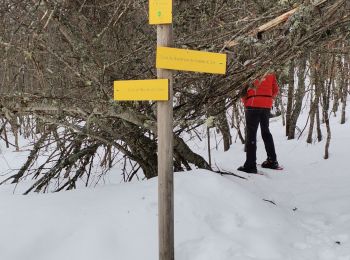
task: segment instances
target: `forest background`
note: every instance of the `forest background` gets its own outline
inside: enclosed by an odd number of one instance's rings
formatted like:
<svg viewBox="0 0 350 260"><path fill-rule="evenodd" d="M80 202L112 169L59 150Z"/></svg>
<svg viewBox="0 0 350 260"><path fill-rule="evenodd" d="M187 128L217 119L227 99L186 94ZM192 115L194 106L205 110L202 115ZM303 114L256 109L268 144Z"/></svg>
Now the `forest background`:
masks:
<svg viewBox="0 0 350 260"><path fill-rule="evenodd" d="M114 102L113 97L113 80L150 79L156 77L155 63L156 29L148 24L148 1L132 0L123 1L91 0L69 1L3 0L0 4L0 123L1 138L10 146L20 149L18 142L19 135L33 140L33 146L27 160L19 170L9 175L2 183L17 183L27 178L36 180L24 193L58 191L75 188L78 181L83 181L87 187L95 178L90 178L94 166L99 165L99 176L103 176L117 163L122 163L124 181L156 177L157 170L156 102ZM241 95L253 80L271 71L276 72L281 90L274 107L274 115L281 115L288 140L298 138L302 132L308 131L307 142L312 144L315 131L319 142L325 137L327 141L323 157L328 159L332 127L329 120L331 114L340 111L340 123L345 123L350 74L350 2L345 0L299 1L229 1L225 0L205 1L179 0L174 3L174 19L175 47L227 53L229 58L227 76L175 72L174 121L174 167L176 172L196 168L220 170L189 147L184 137L189 135L199 139L198 128L204 126L210 129L215 128L222 138L222 149L227 151L236 140L245 141L244 110L239 100ZM259 30L260 26L295 8L296 12L286 21L270 28ZM296 123L306 101L309 105L309 116L304 129L299 129ZM230 128L237 129L237 139L230 135ZM8 141L9 130L15 137L14 144ZM320 125L326 124L326 132L322 133ZM46 155L44 160L38 160L42 154Z"/></svg>

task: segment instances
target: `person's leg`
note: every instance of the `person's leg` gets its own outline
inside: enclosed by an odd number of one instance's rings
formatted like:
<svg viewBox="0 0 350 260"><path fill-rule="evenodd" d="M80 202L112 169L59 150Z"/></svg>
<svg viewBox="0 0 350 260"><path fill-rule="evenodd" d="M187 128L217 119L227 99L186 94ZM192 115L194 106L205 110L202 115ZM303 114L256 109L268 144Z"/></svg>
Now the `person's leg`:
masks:
<svg viewBox="0 0 350 260"><path fill-rule="evenodd" d="M268 109L263 109L261 115L261 119L260 123L262 139L263 139L268 159L275 161L277 160L273 138L271 133L269 129L269 120L270 110Z"/></svg>
<svg viewBox="0 0 350 260"><path fill-rule="evenodd" d="M260 119L259 115L260 111L259 109L251 109L247 108L245 112L246 122L247 131L246 138L246 161L244 165L244 167L249 169L256 168L256 139L257 131Z"/></svg>

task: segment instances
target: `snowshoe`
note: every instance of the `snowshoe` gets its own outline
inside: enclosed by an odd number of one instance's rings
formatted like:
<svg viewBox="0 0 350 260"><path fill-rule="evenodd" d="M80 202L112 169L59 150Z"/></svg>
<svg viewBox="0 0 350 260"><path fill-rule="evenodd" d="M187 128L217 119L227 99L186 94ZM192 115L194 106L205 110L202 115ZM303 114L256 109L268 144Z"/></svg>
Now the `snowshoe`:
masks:
<svg viewBox="0 0 350 260"><path fill-rule="evenodd" d="M273 169L276 170L281 170L284 168L282 167L278 164L278 161L269 159L268 159L262 163L261 166L263 168Z"/></svg>
<svg viewBox="0 0 350 260"><path fill-rule="evenodd" d="M241 166L236 170L252 174L257 174L258 172L256 167L254 168L248 168L244 166Z"/></svg>

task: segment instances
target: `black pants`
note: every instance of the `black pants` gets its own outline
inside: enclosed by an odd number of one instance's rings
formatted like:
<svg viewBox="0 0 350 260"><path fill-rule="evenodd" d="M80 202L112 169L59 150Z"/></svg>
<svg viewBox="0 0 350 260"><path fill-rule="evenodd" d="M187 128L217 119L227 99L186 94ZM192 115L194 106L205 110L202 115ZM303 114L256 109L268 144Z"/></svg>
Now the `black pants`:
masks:
<svg viewBox="0 0 350 260"><path fill-rule="evenodd" d="M269 129L269 125L270 109L266 108L252 108L248 107L245 111L246 123L247 130L246 135L246 161L244 165L247 168L256 168L256 151L257 147L256 144L257 130L260 123L260 125L262 138L264 142L267 155L268 158L272 160L277 160L275 150L274 141Z"/></svg>

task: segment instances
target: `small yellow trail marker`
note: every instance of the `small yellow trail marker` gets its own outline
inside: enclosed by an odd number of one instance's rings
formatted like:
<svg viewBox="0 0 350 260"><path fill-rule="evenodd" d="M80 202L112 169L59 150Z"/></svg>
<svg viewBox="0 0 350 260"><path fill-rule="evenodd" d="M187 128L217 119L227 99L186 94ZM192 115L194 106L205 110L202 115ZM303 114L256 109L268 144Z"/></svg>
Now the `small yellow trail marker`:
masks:
<svg viewBox="0 0 350 260"><path fill-rule="evenodd" d="M169 79L156 79L154 80L138 80L118 81L114 81L114 100L121 101L165 101L169 100Z"/></svg>
<svg viewBox="0 0 350 260"><path fill-rule="evenodd" d="M165 47L157 47L156 64L156 68L187 71L200 72L218 74L226 74L227 55L223 54L208 52L190 50L173 48Z"/></svg>
<svg viewBox="0 0 350 260"><path fill-rule="evenodd" d="M149 23L152 24L171 24L172 22L172 0L149 0Z"/></svg>

